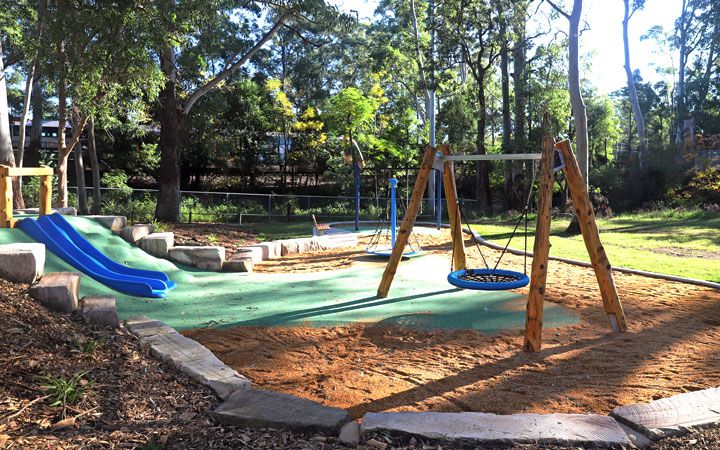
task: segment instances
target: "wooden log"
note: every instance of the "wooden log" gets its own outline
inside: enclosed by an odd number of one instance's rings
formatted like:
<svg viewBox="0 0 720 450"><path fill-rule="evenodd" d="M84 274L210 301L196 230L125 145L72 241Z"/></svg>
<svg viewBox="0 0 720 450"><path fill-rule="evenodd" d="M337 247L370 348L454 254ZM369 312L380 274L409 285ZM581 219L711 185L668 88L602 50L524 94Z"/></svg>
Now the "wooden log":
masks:
<svg viewBox="0 0 720 450"><path fill-rule="evenodd" d="M13 201L12 180L10 176L0 174L0 228L12 228L13 224Z"/></svg>
<svg viewBox="0 0 720 450"><path fill-rule="evenodd" d="M552 196L554 177L553 165L554 153L554 138L544 135L542 155L540 166L540 185L538 194L537 219L530 280L530 285L527 304L524 340L524 351L529 352L537 352L541 350L542 340L543 314L543 307L546 284L550 244L549 237L550 233Z"/></svg>
<svg viewBox="0 0 720 450"><path fill-rule="evenodd" d="M52 173L49 175L45 175L41 176L39 208L39 215L46 215L50 214L52 205Z"/></svg>
<svg viewBox="0 0 720 450"><path fill-rule="evenodd" d="M563 172L565 176L578 219L584 242L589 255L600 288L604 309L608 317L613 332L623 332L627 329L625 314L615 286L611 265L601 242L594 212L585 183L583 179L575 157L570 147L569 141L564 141L556 144L557 148L561 151L565 161Z"/></svg>
<svg viewBox="0 0 720 450"><path fill-rule="evenodd" d="M443 175L443 181L446 198L448 214L450 222L453 247L453 266L454 270L461 270L466 268L466 256L462 228L462 219L458 202L456 183L454 172L454 167L452 161L446 160L444 164ZM439 148L443 155L448 156L451 154L451 148L449 144L444 144Z"/></svg>
<svg viewBox="0 0 720 450"><path fill-rule="evenodd" d="M36 168L24 167L20 167L0 166L0 176L9 176L13 177L22 176L38 176L53 175L53 169L47 166L43 166Z"/></svg>
<svg viewBox="0 0 720 450"><path fill-rule="evenodd" d="M422 163L417 176L411 198L397 236L396 241L387 265L385 269L379 286L377 292L377 296L381 298L387 297L391 285L398 266L403 254L413 227L420 209L424 194L434 161L436 149L433 147L427 147L425 151Z"/></svg>

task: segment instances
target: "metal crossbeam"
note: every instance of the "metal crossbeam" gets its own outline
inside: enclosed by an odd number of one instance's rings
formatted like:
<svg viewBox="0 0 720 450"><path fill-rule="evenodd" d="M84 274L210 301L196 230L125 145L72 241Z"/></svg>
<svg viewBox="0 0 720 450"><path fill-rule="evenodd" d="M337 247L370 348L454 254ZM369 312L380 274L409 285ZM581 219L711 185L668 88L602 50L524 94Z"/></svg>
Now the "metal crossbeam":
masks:
<svg viewBox="0 0 720 450"><path fill-rule="evenodd" d="M484 161L507 160L541 160L541 153L523 153L521 154L496 154L474 155L452 155L444 157L444 161Z"/></svg>

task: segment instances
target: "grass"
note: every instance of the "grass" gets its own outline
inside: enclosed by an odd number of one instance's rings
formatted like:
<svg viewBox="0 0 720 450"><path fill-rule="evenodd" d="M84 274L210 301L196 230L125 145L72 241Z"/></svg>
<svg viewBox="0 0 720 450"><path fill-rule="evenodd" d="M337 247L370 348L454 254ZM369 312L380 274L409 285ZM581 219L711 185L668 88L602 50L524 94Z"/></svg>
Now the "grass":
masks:
<svg viewBox="0 0 720 450"><path fill-rule="evenodd" d="M51 400L50 406L64 406L76 403L84 397L93 386L93 382L84 378L87 372L80 372L70 378L60 377L49 375L43 378L44 383L43 387Z"/></svg>
<svg viewBox="0 0 720 450"><path fill-rule="evenodd" d="M276 223L264 223L253 226L253 232L257 233L257 237L260 241L288 239L312 236L313 224L310 222L284 223Z"/></svg>
<svg viewBox="0 0 720 450"><path fill-rule="evenodd" d="M610 219L599 219L598 224L601 234L601 239L612 265L711 281L720 283L720 214L704 211L679 211L669 210L623 215ZM565 236L564 231L570 219L553 220L551 231L551 255L585 261L589 259L581 236ZM504 246L510 236L514 223L508 222L482 222L471 225L483 237ZM524 238L521 230L511 243L511 247L522 249L524 245ZM529 226L528 249L533 247L534 219L531 219Z"/></svg>

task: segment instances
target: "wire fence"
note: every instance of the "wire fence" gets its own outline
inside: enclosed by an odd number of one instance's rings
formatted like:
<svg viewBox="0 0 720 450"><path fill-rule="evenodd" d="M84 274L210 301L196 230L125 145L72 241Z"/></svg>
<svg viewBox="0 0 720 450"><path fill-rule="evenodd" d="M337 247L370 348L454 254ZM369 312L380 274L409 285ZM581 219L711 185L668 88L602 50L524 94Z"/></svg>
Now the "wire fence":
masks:
<svg viewBox="0 0 720 450"><path fill-rule="evenodd" d="M349 196L294 195L195 191L180 191L180 221L184 223L201 222L243 223L254 222L285 221L287 222L309 220L313 214L320 221L338 221L353 220L355 215L355 198ZM102 200L101 210L105 214L118 214L127 216L131 222L140 222L151 221L154 217L158 190L151 189L131 189L101 188ZM360 200L360 220L371 220L389 216L389 199L384 197L372 197L362 196ZM423 220L435 220L436 216L428 199L424 199L419 216ZM464 209L471 211L476 210L477 201L473 199L459 199ZM401 196L398 200L398 207L402 213L408 200L407 196ZM443 199L442 210L443 221L447 219L446 208ZM92 188L87 188L86 193L89 202L92 198ZM75 195L77 190L73 187L69 191Z"/></svg>

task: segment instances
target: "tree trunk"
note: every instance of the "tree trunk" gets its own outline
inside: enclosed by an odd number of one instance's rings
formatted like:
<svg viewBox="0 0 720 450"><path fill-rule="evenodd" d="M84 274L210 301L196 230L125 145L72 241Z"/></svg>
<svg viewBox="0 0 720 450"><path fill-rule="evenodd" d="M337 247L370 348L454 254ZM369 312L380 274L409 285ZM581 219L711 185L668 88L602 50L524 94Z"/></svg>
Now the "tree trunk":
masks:
<svg viewBox="0 0 720 450"><path fill-rule="evenodd" d="M89 118L87 128L88 151L88 155L90 159L93 187L93 198L92 205L90 210L92 214L101 214L101 184L98 159L96 147L95 134L95 127L94 118Z"/></svg>
<svg viewBox="0 0 720 450"><path fill-rule="evenodd" d="M180 174L181 127L184 117L183 110L179 107L176 94L175 53L173 47L167 46L160 56L161 68L167 79L166 83L159 96L160 106L159 120L160 126L160 139L159 144L161 155L161 159L159 171L159 189L155 215L158 220L168 222L177 222L180 218Z"/></svg>
<svg viewBox="0 0 720 450"><path fill-rule="evenodd" d="M569 19L570 24L569 41L569 88L575 125L576 136L576 154L582 177L588 189L588 179L589 159L587 117L586 109L581 92L579 70L579 26L581 18L582 8L582 0L574 0L574 4L572 12Z"/></svg>
<svg viewBox="0 0 720 450"><path fill-rule="evenodd" d="M513 145L515 153L524 153L526 150L526 126L527 90L525 72L526 64L525 45L525 25L524 23L516 28L516 40L512 49L513 55L513 68L514 106L513 110L514 122ZM517 206L521 206L522 199L517 186L515 186L514 197L514 201ZM522 167L522 162L515 162L513 165L513 175L521 173Z"/></svg>
<svg viewBox="0 0 720 450"><path fill-rule="evenodd" d="M632 70L630 62L630 56L628 32L628 24L631 16L630 7L630 0L624 0L623 36L625 69L627 79L628 91L632 108L633 114L635 118L639 142L639 160L641 170L645 167L647 153L647 143L644 117L640 107Z"/></svg>
<svg viewBox="0 0 720 450"><path fill-rule="evenodd" d="M488 214L492 214L492 203L489 179L489 169L487 161L478 161L477 166L477 172L476 197L484 213ZM477 123L476 146L476 153L482 155L486 154L485 140L486 118L486 99L484 85L485 73L481 70L480 80L478 83L478 99L479 109Z"/></svg>
<svg viewBox="0 0 720 450"><path fill-rule="evenodd" d="M508 58L509 48L505 21L501 22L501 31L500 35L501 43L501 52L500 56L501 76L502 106L502 121L503 125L502 146L502 153L513 153L511 142L512 138L511 129L512 127L510 109L509 72L508 66L509 64ZM514 197L514 189L513 166L512 161L506 161L504 165L504 181L505 205L507 209L511 209L515 206Z"/></svg>
<svg viewBox="0 0 720 450"><path fill-rule="evenodd" d="M88 211L85 178L85 169L82 154L82 145L76 145L74 149L76 178L76 183L78 207L78 213L81 215L87 215Z"/></svg>
<svg viewBox="0 0 720 450"><path fill-rule="evenodd" d="M678 80L676 92L677 104L676 130L675 145L682 150L684 145L683 127L686 116L685 95L685 75L687 60L687 32L688 22L693 19L688 17L688 6L689 0L682 0L682 6L681 15L679 19L679 30L680 28L679 45Z"/></svg>
<svg viewBox="0 0 720 450"><path fill-rule="evenodd" d="M24 157L24 164L28 167L36 167L40 165L40 158L41 140L43 117L43 95L42 86L38 75L35 79L31 98L32 110L33 114L29 145Z"/></svg>

